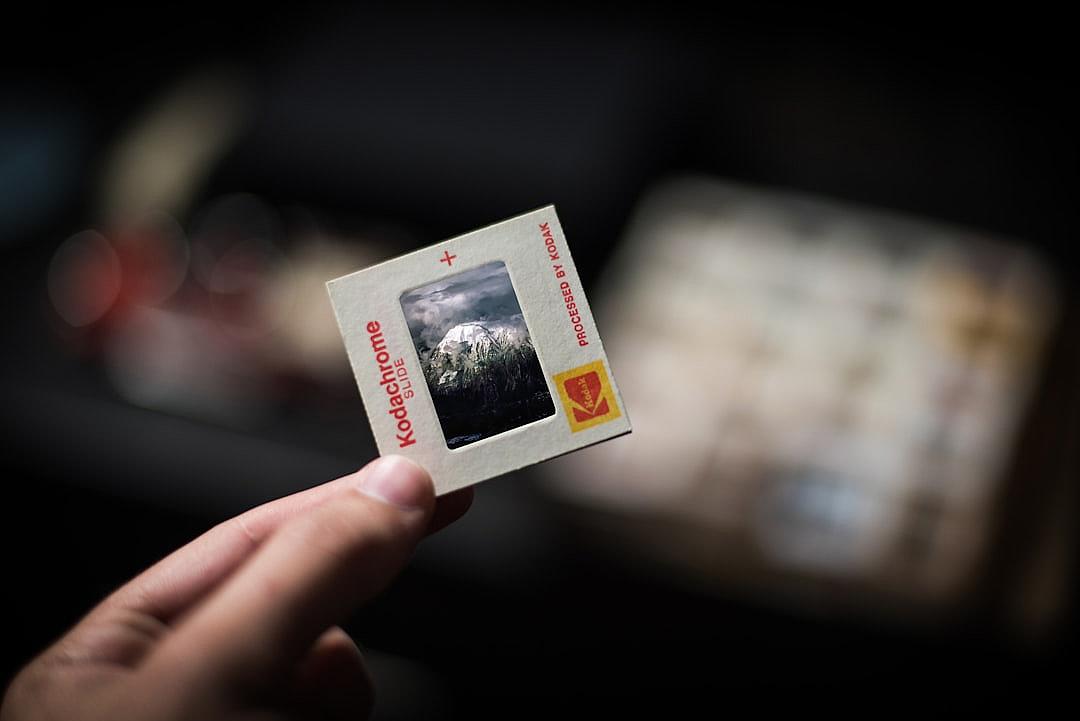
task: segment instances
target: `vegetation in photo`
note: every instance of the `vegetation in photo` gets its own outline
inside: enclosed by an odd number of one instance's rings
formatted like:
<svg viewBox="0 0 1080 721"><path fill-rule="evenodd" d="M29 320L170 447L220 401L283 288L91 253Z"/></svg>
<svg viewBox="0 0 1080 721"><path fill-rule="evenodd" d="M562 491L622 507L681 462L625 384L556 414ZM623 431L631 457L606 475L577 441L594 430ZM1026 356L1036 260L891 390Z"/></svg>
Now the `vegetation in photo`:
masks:
<svg viewBox="0 0 1080 721"><path fill-rule="evenodd" d="M504 264L496 261L408 292L402 296L401 303L448 446L457 448L555 414L554 406L518 302Z"/></svg>

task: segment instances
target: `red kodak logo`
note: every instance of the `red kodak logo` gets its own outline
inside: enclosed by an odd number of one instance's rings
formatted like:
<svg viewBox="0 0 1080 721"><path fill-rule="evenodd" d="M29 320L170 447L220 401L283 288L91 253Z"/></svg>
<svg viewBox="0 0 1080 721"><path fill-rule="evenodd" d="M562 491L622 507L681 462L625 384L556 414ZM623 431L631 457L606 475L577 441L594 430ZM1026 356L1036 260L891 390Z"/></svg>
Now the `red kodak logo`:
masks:
<svg viewBox="0 0 1080 721"><path fill-rule="evenodd" d="M557 375L555 379L573 433L619 417L621 415L601 360L586 365Z"/></svg>
<svg viewBox="0 0 1080 721"><path fill-rule="evenodd" d="M572 409L576 422L584 422L599 416L609 414L609 404L603 394L601 381L597 372L593 371L585 374L568 379L563 382L567 394L574 404Z"/></svg>

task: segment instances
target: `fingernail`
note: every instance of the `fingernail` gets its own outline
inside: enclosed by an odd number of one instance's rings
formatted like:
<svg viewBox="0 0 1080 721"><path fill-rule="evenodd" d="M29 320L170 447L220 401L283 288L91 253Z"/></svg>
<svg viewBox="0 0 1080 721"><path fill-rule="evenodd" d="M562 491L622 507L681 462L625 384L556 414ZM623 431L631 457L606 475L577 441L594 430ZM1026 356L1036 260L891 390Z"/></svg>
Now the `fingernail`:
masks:
<svg viewBox="0 0 1080 721"><path fill-rule="evenodd" d="M417 464L401 456L385 456L373 461L362 475L359 490L365 494L387 503L406 509L424 508L433 494L432 482L428 473Z"/></svg>

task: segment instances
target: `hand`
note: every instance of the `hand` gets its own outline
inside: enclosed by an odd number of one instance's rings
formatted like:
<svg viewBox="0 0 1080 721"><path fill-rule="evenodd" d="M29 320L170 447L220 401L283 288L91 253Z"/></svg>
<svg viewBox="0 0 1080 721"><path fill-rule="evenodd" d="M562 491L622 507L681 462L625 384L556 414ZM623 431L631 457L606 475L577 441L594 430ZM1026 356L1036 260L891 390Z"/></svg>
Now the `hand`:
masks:
<svg viewBox="0 0 1080 721"><path fill-rule="evenodd" d="M436 505L431 480L424 470L402 457L378 458L357 473L259 507L219 525L161 561L112 594L63 637L21 671L13 681L0 708L0 721L179 721L367 718L372 707L373 689L358 648L337 624L387 585L403 567L421 538L465 513L472 499L471 491L449 494Z"/></svg>

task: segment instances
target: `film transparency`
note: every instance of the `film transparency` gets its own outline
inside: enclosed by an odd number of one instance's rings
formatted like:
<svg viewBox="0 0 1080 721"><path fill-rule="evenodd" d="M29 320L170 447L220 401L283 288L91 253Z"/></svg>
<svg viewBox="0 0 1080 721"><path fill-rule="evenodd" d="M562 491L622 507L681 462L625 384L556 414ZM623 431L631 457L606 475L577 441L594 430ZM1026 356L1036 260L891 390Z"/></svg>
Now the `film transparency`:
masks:
<svg viewBox="0 0 1080 721"><path fill-rule="evenodd" d="M427 468L441 494L630 432L630 421L620 396L554 207L548 206L330 281L327 285L348 355L381 454L405 455Z"/></svg>

